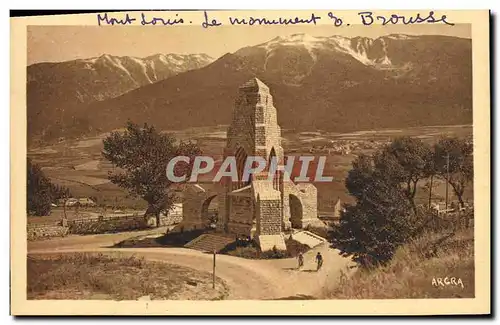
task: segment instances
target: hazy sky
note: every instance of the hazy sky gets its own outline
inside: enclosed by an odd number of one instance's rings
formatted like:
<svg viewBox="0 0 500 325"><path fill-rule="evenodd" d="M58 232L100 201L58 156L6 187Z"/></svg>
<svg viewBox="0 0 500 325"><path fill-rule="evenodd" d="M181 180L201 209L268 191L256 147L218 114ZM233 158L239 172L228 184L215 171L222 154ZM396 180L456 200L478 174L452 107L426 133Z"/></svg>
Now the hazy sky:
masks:
<svg viewBox="0 0 500 325"><path fill-rule="evenodd" d="M235 51L246 46L260 44L278 36L286 36L298 33L304 33L314 36L325 36L340 35L348 37L363 36L373 38L395 33L400 33L413 35L430 34L445 35L470 38L470 25L466 24L451 26L439 24L424 25L372 26L368 28L361 25L337 28L330 26L236 26L223 26L215 28L205 29L195 26L170 27L158 26L110 26L106 27L92 26L29 26L27 31L28 37L28 65L40 62L57 62L81 58L95 57L106 53L110 55L143 57L158 53L176 53L180 54L205 53L217 58L226 53Z"/></svg>

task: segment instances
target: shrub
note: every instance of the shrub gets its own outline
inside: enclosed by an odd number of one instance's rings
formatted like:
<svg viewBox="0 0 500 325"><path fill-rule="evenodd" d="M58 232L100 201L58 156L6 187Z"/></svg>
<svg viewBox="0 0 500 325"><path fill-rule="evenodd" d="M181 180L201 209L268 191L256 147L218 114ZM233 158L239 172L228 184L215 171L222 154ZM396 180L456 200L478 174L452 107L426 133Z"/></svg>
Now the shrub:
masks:
<svg viewBox="0 0 500 325"><path fill-rule="evenodd" d="M258 248L253 246L248 246L246 247L236 247L233 249L228 251L222 252L220 253L233 256L250 259L259 259L260 257L260 252Z"/></svg>
<svg viewBox="0 0 500 325"><path fill-rule="evenodd" d="M257 244L252 240L243 240L239 238L236 241L225 246L220 252L222 254L251 259L258 259L260 255L260 251Z"/></svg>
<svg viewBox="0 0 500 325"><path fill-rule="evenodd" d="M263 259L276 259L285 258L289 257L288 251L278 250L276 246L273 246L272 250L271 251L261 252L260 257Z"/></svg>
<svg viewBox="0 0 500 325"><path fill-rule="evenodd" d="M251 259L277 259L293 257L297 256L299 251L305 253L309 248L308 246L289 238L285 240L287 250L279 250L275 245L271 251L261 252L259 247L257 243L253 240L238 240L228 245L219 253L228 255Z"/></svg>

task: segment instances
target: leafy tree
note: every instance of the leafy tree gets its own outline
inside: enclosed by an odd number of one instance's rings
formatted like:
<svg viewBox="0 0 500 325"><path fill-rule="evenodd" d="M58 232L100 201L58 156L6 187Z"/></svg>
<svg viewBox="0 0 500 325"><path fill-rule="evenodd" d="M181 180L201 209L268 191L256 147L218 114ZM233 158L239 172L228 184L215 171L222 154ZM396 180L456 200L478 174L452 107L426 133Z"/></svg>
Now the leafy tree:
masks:
<svg viewBox="0 0 500 325"><path fill-rule="evenodd" d="M152 126L145 124L141 127L129 121L124 132L113 132L103 141L104 145L103 156L121 170L108 175L111 182L129 191L130 194L141 197L149 204L145 216L155 216L157 226L159 226L160 212L166 212L171 208L175 195L169 190L173 183L167 178L166 169L168 162L176 156L184 156L193 157L201 153L198 146L190 142L177 142L175 138L168 134L161 134ZM175 175L189 174L191 164L178 163L175 171Z"/></svg>
<svg viewBox="0 0 500 325"><path fill-rule="evenodd" d="M467 184L473 180L473 148L472 143L470 143L464 139L460 139L456 137L441 138L436 144L434 149L435 153L435 167L438 174L450 184L460 204L460 207L464 207L463 195Z"/></svg>
<svg viewBox="0 0 500 325"><path fill-rule="evenodd" d="M400 137L395 140L374 157L376 168L384 172L385 176L393 178L396 181L402 183L405 195L411 206L415 214L417 213L415 198L417 191L417 185L420 180L427 178L432 171L431 166L428 162L431 156L431 147L419 139L408 137Z"/></svg>
<svg viewBox="0 0 500 325"><path fill-rule="evenodd" d="M332 233L333 243L342 251L345 256L351 256L363 265L383 264L390 260L398 247L414 235L417 225L413 222L410 202L401 187L398 179L389 177L385 174L385 170L377 168L373 158L362 154L353 163L353 167L346 179L346 187L356 201L355 205L345 205L345 211L341 215L340 223Z"/></svg>
<svg viewBox="0 0 500 325"><path fill-rule="evenodd" d="M29 215L45 216L51 213L51 203L64 196L69 196L69 191L67 188L53 184L50 181L44 174L39 165L33 163L29 157L27 160L27 211Z"/></svg>

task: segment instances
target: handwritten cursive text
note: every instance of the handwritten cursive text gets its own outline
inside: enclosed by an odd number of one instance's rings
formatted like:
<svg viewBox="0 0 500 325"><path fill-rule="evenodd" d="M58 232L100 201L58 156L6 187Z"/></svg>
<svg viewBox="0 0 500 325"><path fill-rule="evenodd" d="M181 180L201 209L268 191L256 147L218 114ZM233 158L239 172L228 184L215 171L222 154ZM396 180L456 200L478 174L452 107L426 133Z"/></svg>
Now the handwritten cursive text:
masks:
<svg viewBox="0 0 500 325"><path fill-rule="evenodd" d="M222 25L222 23L218 22L217 19L209 19L208 15L206 11L204 11L204 22L202 23L202 27L205 28L212 27L216 27Z"/></svg>
<svg viewBox="0 0 500 325"><path fill-rule="evenodd" d="M321 19L321 17L314 14L313 12L309 18L303 18L296 16L297 17L287 18L281 17L273 19L264 18L260 17L249 17L248 19L242 18L229 17L229 20L232 25L283 25L309 24L317 25L317 21Z"/></svg>
<svg viewBox="0 0 500 325"><path fill-rule="evenodd" d="M178 18L178 14L174 15L177 17L173 18L168 18L168 19L157 17L153 17L149 19L148 19L144 13L141 13L141 24L144 25L172 25L183 24L184 22L183 18Z"/></svg>
<svg viewBox="0 0 500 325"><path fill-rule="evenodd" d="M412 24L433 23L439 23L441 22L453 26L454 24L447 21L447 16L442 14L441 18L437 19L434 16L434 12L432 11L429 12L428 16L422 17L419 12L416 16L405 17L401 15L393 14L387 17L378 15L374 17L373 12L366 11L368 12L359 12L358 14L361 18L362 24L366 26L372 25L375 21L375 19L383 25L394 24L401 24L408 25Z"/></svg>
<svg viewBox="0 0 500 325"><path fill-rule="evenodd" d="M108 17L108 13L105 13L103 17L101 14L97 14L98 25L101 26L102 24L107 25L129 25L133 23L137 19L130 17L128 13L126 15L123 19L120 19L112 17Z"/></svg>
<svg viewBox="0 0 500 325"><path fill-rule="evenodd" d="M323 17L314 12L290 17L276 16L278 17L240 16L230 16L226 19L218 19L215 13L213 14L203 10L203 17L201 20L201 25L204 29L221 26L225 24L236 25L258 26L269 25L317 25L322 18L331 22L331 26L338 27L345 27L358 24L365 26L377 25L398 25L431 24L440 23L453 26L456 24L448 21L447 15L438 15L433 11L424 14L420 13L412 15L404 15L396 13L388 15L381 15L371 11L357 12L358 22L346 22L345 18L329 12ZM139 24L144 26L149 25L169 26L187 24L193 24L193 20L186 21L177 14L170 17L163 17L153 16L147 13L138 13L136 18L128 13L124 14L116 13L114 16L108 13L97 14L97 22L99 26L104 25L130 25Z"/></svg>

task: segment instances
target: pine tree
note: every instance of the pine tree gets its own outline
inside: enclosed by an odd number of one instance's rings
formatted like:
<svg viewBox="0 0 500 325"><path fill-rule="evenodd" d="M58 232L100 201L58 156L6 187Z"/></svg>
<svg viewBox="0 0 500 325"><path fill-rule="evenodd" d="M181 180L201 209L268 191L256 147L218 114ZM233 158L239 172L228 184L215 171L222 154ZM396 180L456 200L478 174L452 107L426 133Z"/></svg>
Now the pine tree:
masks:
<svg viewBox="0 0 500 325"><path fill-rule="evenodd" d="M29 215L35 215L42 216L47 215L51 212L52 195L51 197L52 185L42 172L41 168L37 165L32 163L31 159L28 158L27 163L27 210Z"/></svg>
<svg viewBox="0 0 500 325"><path fill-rule="evenodd" d="M354 260L366 266L385 263L391 259L396 249L413 235L416 226L412 222L412 208L398 179L389 177L384 171L376 169L372 157L361 155L353 163L353 168L349 173L345 183L347 188L356 201L354 205L345 205L345 211L341 215L340 223L332 233L332 240L335 246L341 250L345 256L352 256Z"/></svg>

